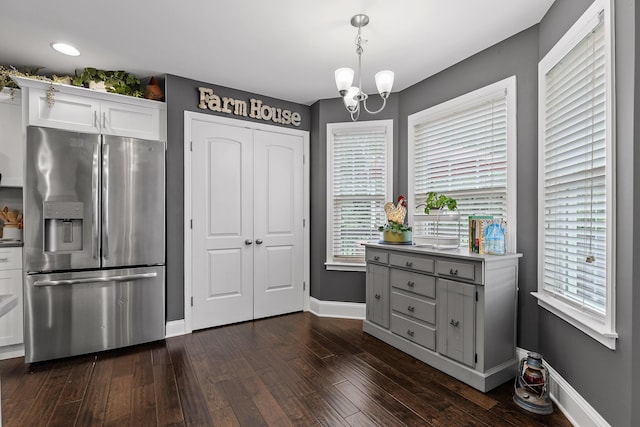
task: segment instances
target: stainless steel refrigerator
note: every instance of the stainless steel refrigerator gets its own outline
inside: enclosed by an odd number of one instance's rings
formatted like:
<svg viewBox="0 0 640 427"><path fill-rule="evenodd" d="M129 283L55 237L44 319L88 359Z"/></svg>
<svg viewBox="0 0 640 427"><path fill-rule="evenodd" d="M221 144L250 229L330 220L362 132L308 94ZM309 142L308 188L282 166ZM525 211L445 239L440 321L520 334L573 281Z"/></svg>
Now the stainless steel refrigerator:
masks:
<svg viewBox="0 0 640 427"><path fill-rule="evenodd" d="M88 134L30 126L27 130L24 195L25 359L27 363L94 352L162 339L165 335L165 142L94 134Z"/></svg>

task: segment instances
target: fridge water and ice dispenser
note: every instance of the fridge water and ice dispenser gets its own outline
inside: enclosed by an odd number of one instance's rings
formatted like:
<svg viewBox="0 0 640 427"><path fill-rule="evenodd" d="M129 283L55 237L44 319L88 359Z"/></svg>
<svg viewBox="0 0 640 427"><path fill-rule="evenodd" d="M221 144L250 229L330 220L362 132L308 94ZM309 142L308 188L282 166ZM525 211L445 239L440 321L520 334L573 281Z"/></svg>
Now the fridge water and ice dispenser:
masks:
<svg viewBox="0 0 640 427"><path fill-rule="evenodd" d="M75 202L43 201L43 207L44 229L44 252L49 253L65 253L83 250L83 224L84 206L83 202Z"/></svg>

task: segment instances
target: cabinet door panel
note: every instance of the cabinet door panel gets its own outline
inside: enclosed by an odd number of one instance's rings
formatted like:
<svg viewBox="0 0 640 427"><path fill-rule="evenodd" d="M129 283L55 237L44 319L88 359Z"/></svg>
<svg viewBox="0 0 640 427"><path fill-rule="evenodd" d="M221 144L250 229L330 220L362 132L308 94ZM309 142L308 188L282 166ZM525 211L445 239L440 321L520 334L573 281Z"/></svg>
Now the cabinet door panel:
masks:
<svg viewBox="0 0 640 427"><path fill-rule="evenodd" d="M389 268L372 264L367 264L366 291L366 302L367 320L376 323L385 328L389 328Z"/></svg>
<svg viewBox="0 0 640 427"><path fill-rule="evenodd" d="M160 109L141 106L115 102L101 101L101 120L102 132L109 135L124 136L152 140L158 140L162 139L160 133Z"/></svg>
<svg viewBox="0 0 640 427"><path fill-rule="evenodd" d="M55 92L52 99L53 103L49 102L46 90L36 89L31 88L29 92L29 125L43 126L80 132L95 133L99 133L98 115L100 108L100 101L96 99L57 92Z"/></svg>
<svg viewBox="0 0 640 427"><path fill-rule="evenodd" d="M22 187L23 183L23 146L22 121L21 94L19 90L14 90L13 98L9 89L6 88L0 92L0 168L2 175L0 185L5 186Z"/></svg>
<svg viewBox="0 0 640 427"><path fill-rule="evenodd" d="M0 318L0 347L8 345L19 344L23 342L23 303L22 280L22 270L0 270L0 295L14 295L18 298L16 307Z"/></svg>
<svg viewBox="0 0 640 427"><path fill-rule="evenodd" d="M437 344L438 352L470 366L474 366L475 354L475 286L442 279L438 279L437 283L438 319L438 339Z"/></svg>

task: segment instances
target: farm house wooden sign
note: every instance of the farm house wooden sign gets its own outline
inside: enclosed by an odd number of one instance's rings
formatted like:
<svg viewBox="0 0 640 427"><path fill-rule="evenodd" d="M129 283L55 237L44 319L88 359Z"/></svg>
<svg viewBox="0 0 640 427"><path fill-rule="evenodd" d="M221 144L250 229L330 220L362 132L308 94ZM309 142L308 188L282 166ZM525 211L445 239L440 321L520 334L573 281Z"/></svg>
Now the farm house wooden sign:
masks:
<svg viewBox="0 0 640 427"><path fill-rule="evenodd" d="M198 108L203 109L207 109L212 111L240 116L248 117L260 120L271 121L275 123L286 125L300 126L301 122L301 117L300 113L284 109L273 107L263 104L262 100L251 98L248 105L246 101L222 96L215 95L213 89L204 87L199 87L199 101Z"/></svg>

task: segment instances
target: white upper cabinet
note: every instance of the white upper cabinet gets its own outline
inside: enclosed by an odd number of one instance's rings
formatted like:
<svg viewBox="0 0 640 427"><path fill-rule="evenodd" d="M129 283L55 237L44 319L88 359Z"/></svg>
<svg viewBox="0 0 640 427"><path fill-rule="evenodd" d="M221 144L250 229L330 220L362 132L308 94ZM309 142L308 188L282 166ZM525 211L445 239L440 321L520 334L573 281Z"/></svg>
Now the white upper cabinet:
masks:
<svg viewBox="0 0 640 427"><path fill-rule="evenodd" d="M5 187L22 187L23 183L23 151L21 91L4 88L0 93L0 173L2 177L0 181L0 186Z"/></svg>
<svg viewBox="0 0 640 427"><path fill-rule="evenodd" d="M28 109L28 120L26 125L42 126L89 133L99 133L111 135L163 141L166 139L166 105L161 102L102 92L71 86L55 84L26 78L18 78L17 80L22 88L27 91Z"/></svg>

